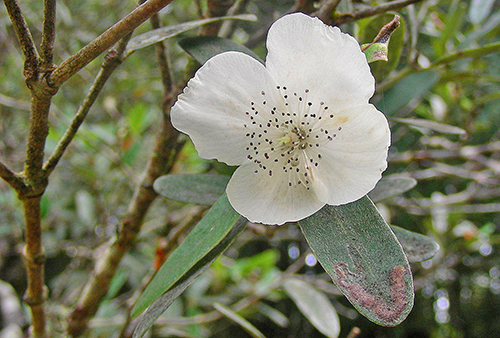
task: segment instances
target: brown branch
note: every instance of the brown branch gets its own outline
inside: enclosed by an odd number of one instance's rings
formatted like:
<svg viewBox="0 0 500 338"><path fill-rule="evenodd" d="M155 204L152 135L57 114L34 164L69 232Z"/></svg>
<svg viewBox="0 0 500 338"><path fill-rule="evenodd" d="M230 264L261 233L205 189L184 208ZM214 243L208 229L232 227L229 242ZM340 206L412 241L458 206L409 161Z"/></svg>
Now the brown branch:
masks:
<svg viewBox="0 0 500 338"><path fill-rule="evenodd" d="M207 10L204 16L206 18L211 18L220 17L226 15L228 11L233 4L235 0L207 0ZM207 36L213 36L217 35L223 22L219 21L220 22L215 22L210 24L204 25L200 30L200 35Z"/></svg>
<svg viewBox="0 0 500 338"><path fill-rule="evenodd" d="M26 158L24 171L27 185L33 189L32 195L37 196L42 194L47 184L46 178L42 170L45 144L49 129L49 123L48 118L51 101L51 95L47 93L37 93L32 90L31 109L29 124L29 130L27 143Z"/></svg>
<svg viewBox="0 0 500 338"><path fill-rule="evenodd" d="M154 181L160 176L167 173L171 169L182 144L177 141L179 133L171 125L168 112L175 99L168 63L163 42L161 47L157 47L157 52L162 79L166 92L163 106L164 110L161 127L157 135L153 152L149 160L144 173L131 201L127 214L123 217L121 229L116 237L96 264L93 274L84 289L77 306L68 318L68 333L74 337L80 336L86 329L89 321L95 314L103 298L106 294L110 284L123 257L129 250L135 242L137 236L140 231L146 214L157 195L153 188ZM153 25L159 25L157 18L152 20Z"/></svg>
<svg viewBox="0 0 500 338"><path fill-rule="evenodd" d="M317 17L323 21L326 22L331 21L331 19L337 7L340 2L340 0L326 0L317 11L311 14L311 16Z"/></svg>
<svg viewBox="0 0 500 338"><path fill-rule="evenodd" d="M136 8L130 13L96 38L86 46L65 61L58 67L57 67L47 79L50 86L57 88L63 83L93 60L99 55L137 27L168 4L174 0L150 0Z"/></svg>
<svg viewBox="0 0 500 338"><path fill-rule="evenodd" d="M123 61L123 53L130 38L131 33L121 40L116 48L109 51L106 55L100 70L93 83L87 95L78 110L70 125L58 143L55 149L43 166L43 169L48 177L55 168L71 142L74 138L79 128L85 119L88 113L108 79L114 71Z"/></svg>
<svg viewBox="0 0 500 338"><path fill-rule="evenodd" d="M157 59L165 95L164 102L165 104L168 99L168 93L172 92L173 87L172 80L172 75L171 70L169 66L169 62L166 48L164 42L160 40L155 46ZM153 29L157 29L161 27L160 22L159 16L156 12L151 18L151 24ZM163 107L163 111L166 111L167 107Z"/></svg>
<svg viewBox="0 0 500 338"><path fill-rule="evenodd" d="M122 226L117 236L96 264L95 270L85 288L77 306L70 316L68 331L73 337L77 337L84 332L89 321L96 312L101 301L106 294L110 283L123 257L135 242L137 236L141 229L145 215L157 195L152 186L156 178L168 172L173 165L175 152L173 146L177 139L178 133L171 125L166 115L161 129L157 136L155 148L149 160L143 177L134 194L127 213L122 220Z"/></svg>
<svg viewBox="0 0 500 338"><path fill-rule="evenodd" d="M30 308L32 320L31 329L32 338L42 338L46 337L45 317L44 304L47 294L46 288L44 284L44 264L45 258L41 238L41 217L40 204L41 196L38 197L23 199L24 214L25 220L25 239L26 243L23 251L28 278L28 284L24 300Z"/></svg>
<svg viewBox="0 0 500 338"><path fill-rule="evenodd" d="M5 5L11 20L25 59L24 68L24 75L27 80L35 77L38 75L38 54L32 37L17 0L4 0Z"/></svg>
<svg viewBox="0 0 500 338"><path fill-rule="evenodd" d="M44 0L44 13L43 27L42 38L40 48L40 68L42 72L47 72L53 69L53 54L55 35L56 9L56 0Z"/></svg>
<svg viewBox="0 0 500 338"><path fill-rule="evenodd" d="M13 188L17 191L20 191L25 189L26 187L21 177L15 173L4 164L5 163L0 162L0 177L5 181Z"/></svg>
<svg viewBox="0 0 500 338"><path fill-rule="evenodd" d="M332 17L333 20L328 20L324 22L328 23L327 21L333 21L334 25L339 25L352 22L364 18L370 17L379 14L405 7L412 4L422 1L423 0L397 0L391 2L385 3L377 6L362 10L355 10L354 13L344 14L340 14L334 18Z"/></svg>

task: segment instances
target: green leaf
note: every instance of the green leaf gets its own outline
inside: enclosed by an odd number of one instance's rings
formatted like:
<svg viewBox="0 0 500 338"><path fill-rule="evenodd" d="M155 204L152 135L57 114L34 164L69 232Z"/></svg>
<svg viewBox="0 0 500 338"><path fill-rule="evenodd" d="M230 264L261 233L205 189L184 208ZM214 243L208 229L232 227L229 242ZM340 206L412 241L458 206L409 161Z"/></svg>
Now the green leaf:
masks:
<svg viewBox="0 0 500 338"><path fill-rule="evenodd" d="M368 63L371 63L377 61L388 61L388 45L384 43L373 43L371 44L365 44L361 46L361 48L367 59Z"/></svg>
<svg viewBox="0 0 500 338"><path fill-rule="evenodd" d="M393 86L383 94L383 99L377 103L377 108L389 116L395 114L400 109L406 106L411 101L414 99L419 99L432 88L439 78L439 74L434 71L425 71L418 73L412 74L404 78Z"/></svg>
<svg viewBox="0 0 500 338"><path fill-rule="evenodd" d="M279 326L283 328L289 327L290 323L288 317L283 314L283 313L272 307L266 304L267 303L260 302L257 306L259 313L267 317L274 323Z"/></svg>
<svg viewBox="0 0 500 338"><path fill-rule="evenodd" d="M421 234L417 233L392 225L391 224L391 228L394 233L402 246L409 262L412 263L424 261L429 259L433 257L439 250L439 244L430 238Z"/></svg>
<svg viewBox="0 0 500 338"><path fill-rule="evenodd" d="M458 127L427 120L423 119L401 118L391 118L391 120L406 124L417 127L433 130L441 133L452 134L462 135L466 135L468 133L463 129Z"/></svg>
<svg viewBox="0 0 500 338"><path fill-rule="evenodd" d="M218 37L201 36L199 37L195 37L185 38L179 41L179 45L188 53L201 64L205 63L210 58L220 53L228 51L237 51L242 52L253 57L260 62L264 63L256 54L246 47L231 40Z"/></svg>
<svg viewBox="0 0 500 338"><path fill-rule="evenodd" d="M251 14L240 14L242 15L229 16L205 19L188 22L155 29L139 35L131 39L127 45L125 55L128 56L135 51L152 45L169 38L174 37L193 29L198 28L204 25L223 20L234 20L257 21L256 16Z"/></svg>
<svg viewBox="0 0 500 338"><path fill-rule="evenodd" d="M315 256L340 290L361 314L377 324L385 326L395 326L402 322L408 315L413 305L413 282L410 268L405 254L399 242L374 205L366 195L359 200L345 205L335 206L325 206L317 213L299 222L300 227Z"/></svg>
<svg viewBox="0 0 500 338"><path fill-rule="evenodd" d="M210 174L182 174L180 175L166 175L157 179L154 184L154 188L157 193L167 198L183 202L205 205L213 205L225 192L226 186L229 180L229 176Z"/></svg>
<svg viewBox="0 0 500 338"><path fill-rule="evenodd" d="M248 321L227 307L219 303L215 302L213 305L216 310L242 327L251 337L258 338L265 338L265 336L254 326Z"/></svg>
<svg viewBox="0 0 500 338"><path fill-rule="evenodd" d="M134 331L133 338L140 338L151 327L156 320L173 302L187 287L211 265L215 261L217 257L225 251L233 241L238 234L243 230L247 222L246 220L240 217L236 222L233 227L223 240L218 244L192 267L189 271L186 271L182 277L170 288L161 296L152 303L141 317ZM169 257L169 261L173 264L176 264ZM184 249L189 250L189 248L184 247ZM142 294L139 300L144 296Z"/></svg>
<svg viewBox="0 0 500 338"><path fill-rule="evenodd" d="M373 202L379 202L386 199L403 193L413 188L418 182L413 178L407 177L396 177L398 178L390 177L383 177L377 184L375 187L368 195Z"/></svg>
<svg viewBox="0 0 500 338"><path fill-rule="evenodd" d="M464 23L466 15L467 7L465 3L459 1L457 2L453 2L449 7L446 12L446 16L442 18L443 26L437 39L434 39L432 44L434 48L435 57L440 57L445 56L448 52L448 47L447 47L450 43L454 43L457 38L457 34L461 34L460 30Z"/></svg>
<svg viewBox="0 0 500 338"><path fill-rule="evenodd" d="M291 278L284 281L283 286L287 293L304 315L316 329L326 336L332 338L338 337L340 330L340 325L338 315L330 301L326 295L320 291L316 290L312 285L297 279Z"/></svg>
<svg viewBox="0 0 500 338"><path fill-rule="evenodd" d="M470 4L468 15L469 21L475 24L479 24L485 20L489 15L496 0L472 0Z"/></svg>
<svg viewBox="0 0 500 338"><path fill-rule="evenodd" d="M230 205L226 195L223 195L212 207L205 216L189 234L179 247L172 253L159 270L151 282L141 295L137 302L132 310L132 316L136 317L150 305L153 301L172 288L178 283L193 274L203 266L208 264L225 250L231 241L242 229L245 221L238 222L241 217Z"/></svg>

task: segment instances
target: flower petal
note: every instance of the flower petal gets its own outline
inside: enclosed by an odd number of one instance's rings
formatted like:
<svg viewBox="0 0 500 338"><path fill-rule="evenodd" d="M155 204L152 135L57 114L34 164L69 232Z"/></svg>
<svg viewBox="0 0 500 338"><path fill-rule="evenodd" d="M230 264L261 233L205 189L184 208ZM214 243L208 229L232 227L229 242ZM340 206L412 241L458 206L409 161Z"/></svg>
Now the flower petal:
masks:
<svg viewBox="0 0 500 338"><path fill-rule="evenodd" d="M296 221L304 218L318 211L325 203L318 200L313 190L307 190L304 185L292 186L288 186L289 176L283 173L278 169L274 170L275 174L271 176L265 171L254 172L255 167L250 163L241 166L236 170L231 178L226 191L230 202L234 209L252 222L268 224L275 224L280 225L286 222Z"/></svg>
<svg viewBox="0 0 500 338"><path fill-rule="evenodd" d="M325 121L325 128L336 131L335 138L316 151L321 153L321 159L314 172L317 178L326 189L322 188L317 197L326 203L332 205L338 205L352 202L362 197L372 190L380 179L383 171L387 168L387 155L390 142L390 134L388 122L384 115L372 105L368 104L362 106L352 107L347 110L337 112L336 117L330 121ZM310 155L318 157L318 153ZM325 196L325 189L329 193Z"/></svg>
<svg viewBox="0 0 500 338"><path fill-rule="evenodd" d="M235 52L225 52L217 55L207 61L190 81L171 111L172 124L177 129L189 135L202 158L211 159L215 158L230 165L238 165L244 162L247 152L245 151L246 141L245 134L254 129L245 113L251 109L251 102L260 99L265 91L267 100L272 100L276 92L276 83L262 64L246 54Z"/></svg>
<svg viewBox="0 0 500 338"><path fill-rule="evenodd" d="M282 86L286 86L294 91L302 93L304 89L309 89L310 93L308 100L317 102L326 101L338 108L367 103L373 94L375 83L365 56L361 51L358 42L351 36L341 32L339 28L328 26L316 18L312 18L301 13L294 13L283 17L275 22L271 27L268 34L267 43L268 54L266 60L266 67L273 76Z"/></svg>

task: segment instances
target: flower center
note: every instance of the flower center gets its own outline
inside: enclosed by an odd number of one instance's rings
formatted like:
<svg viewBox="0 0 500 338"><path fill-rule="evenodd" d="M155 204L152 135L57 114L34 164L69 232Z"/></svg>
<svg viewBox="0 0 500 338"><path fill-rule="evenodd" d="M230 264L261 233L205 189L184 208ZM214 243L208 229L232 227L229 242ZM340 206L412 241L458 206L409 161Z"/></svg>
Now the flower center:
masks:
<svg viewBox="0 0 500 338"><path fill-rule="evenodd" d="M286 175L289 187L301 186L309 190L311 183L314 179L314 171L320 164L322 158L321 147L335 139L342 128L337 126L334 133L329 130L332 124L329 120L335 117L323 102L314 102L307 99L309 92L307 88L302 95L295 93L289 94L286 87L277 86L280 102L271 102L266 99L266 93L262 91L263 101L251 101L250 110L246 112L250 123L242 125L247 130L246 135L248 143L246 149L248 153L247 158L255 164L254 174L264 171L270 176L278 174ZM272 96L275 101L276 96Z"/></svg>

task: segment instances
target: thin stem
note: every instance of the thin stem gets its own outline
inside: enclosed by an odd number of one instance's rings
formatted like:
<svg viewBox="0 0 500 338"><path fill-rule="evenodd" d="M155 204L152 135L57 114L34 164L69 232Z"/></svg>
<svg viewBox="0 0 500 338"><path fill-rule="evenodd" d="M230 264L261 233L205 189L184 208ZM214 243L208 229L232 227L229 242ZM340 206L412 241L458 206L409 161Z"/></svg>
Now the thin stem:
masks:
<svg viewBox="0 0 500 338"><path fill-rule="evenodd" d="M207 9L205 15L206 18L211 18L220 17L226 15L228 11L233 4L235 0L207 0ZM215 22L210 24L204 25L200 30L200 35L207 36L215 36L217 35L222 24L220 20L219 22Z"/></svg>
<svg viewBox="0 0 500 338"><path fill-rule="evenodd" d="M65 61L58 67L57 67L47 79L50 86L57 88L63 83L93 60L99 55L137 27L168 4L174 0L150 0L137 7L130 13L96 38L86 46Z"/></svg>
<svg viewBox="0 0 500 338"><path fill-rule="evenodd" d="M433 68L446 64L462 59L467 58L478 57L492 53L500 51L500 42L495 43L480 47L457 52L457 53L445 56L440 58L434 62L428 67L422 70L427 70Z"/></svg>
<svg viewBox="0 0 500 338"><path fill-rule="evenodd" d="M24 68L24 74L27 79L30 79L36 77L38 73L38 54L32 37L17 0L4 0L4 2L12 23L19 42L25 59Z"/></svg>
<svg viewBox="0 0 500 338"><path fill-rule="evenodd" d="M13 108L28 111L30 111L30 104L24 101L17 100L13 98L0 94L0 105L2 105Z"/></svg>
<svg viewBox="0 0 500 338"><path fill-rule="evenodd" d="M157 195L152 187L155 180L160 176L167 173L173 165L182 143L177 142L178 132L171 124L168 112L175 99L168 61L163 43L161 43L161 47L157 47L157 53L162 80L165 90L165 95L163 107L162 125L157 135L153 152L148 162L140 183L137 187L126 215L122 220L122 226L117 236L97 263L93 274L84 290L77 306L69 318L68 332L75 338L85 331L89 321L96 312L101 301L106 294L111 281L123 257L133 245L137 236L141 229L145 215ZM152 17L152 24L159 27L159 19Z"/></svg>
<svg viewBox="0 0 500 338"><path fill-rule="evenodd" d="M106 294L111 281L123 257L135 242L137 236L141 229L145 215L157 195L153 188L154 181L160 176L167 173L172 167L179 149L176 142L179 134L171 125L168 114L164 114L162 126L157 136L154 150L149 160L140 183L137 187L127 213L122 220L122 226L117 236L96 264L95 269L85 288L76 308L69 317L68 331L73 337L77 337L85 331L89 321L96 312L101 301ZM168 103L169 108L173 100Z"/></svg>
<svg viewBox="0 0 500 338"><path fill-rule="evenodd" d="M53 54L55 35L56 11L56 0L44 0L44 14L42 38L40 48L40 58L41 56L40 68L42 72L50 71L53 67Z"/></svg>
<svg viewBox="0 0 500 338"><path fill-rule="evenodd" d="M386 3L377 6L362 10L357 10L353 13L347 14L340 14L338 17L334 18L334 24L339 25L356 21L360 19L370 17L379 14L405 7L412 4L422 1L423 0L398 0Z"/></svg>
<svg viewBox="0 0 500 338"><path fill-rule="evenodd" d="M166 48L164 43L165 42L161 41L156 44L156 56L158 61L158 65L162 81L164 92L166 94L172 91L173 87L171 70L169 66L169 62ZM159 16L156 12L151 18L151 24L153 29L157 29L161 27L160 22ZM166 102L166 100L163 101ZM165 112L165 106L164 109Z"/></svg>
<svg viewBox="0 0 500 338"><path fill-rule="evenodd" d="M40 202L41 196L38 197L23 199L24 214L25 220L25 232L26 242L23 253L24 253L25 263L27 268L28 282L27 290L24 299L30 308L32 318L31 329L33 338L43 338L46 336L44 302L47 296L47 292L44 283L44 265L45 257L42 245L41 237L42 233L40 220L41 220Z"/></svg>
<svg viewBox="0 0 500 338"><path fill-rule="evenodd" d="M357 327L353 327L350 332L346 338L354 338L358 337L361 333L361 330Z"/></svg>
<svg viewBox="0 0 500 338"><path fill-rule="evenodd" d="M15 173L4 164L5 163L0 162L0 177L5 181L13 188L17 191L20 191L26 188L26 187L21 177Z"/></svg>
<svg viewBox="0 0 500 338"><path fill-rule="evenodd" d="M480 47L457 52L440 58L432 63L427 67L423 68L411 65L409 65L403 69L386 81L377 86L377 91L382 92L396 83L405 77L414 73L422 72L436 68L462 59L476 57L481 57L481 56L500 51L500 42L495 43Z"/></svg>
<svg viewBox="0 0 500 338"><path fill-rule="evenodd" d="M100 70L93 83L87 95L78 110L70 125L58 143L55 149L43 166L43 168L47 176L49 176L55 168L71 142L74 138L76 134L102 89L109 78L116 68L123 62L122 54L131 36L130 34L121 40L116 49L109 51L106 55Z"/></svg>
<svg viewBox="0 0 500 338"><path fill-rule="evenodd" d="M311 14L311 15L319 18L323 21L326 22L331 21L333 14L335 11L341 0L326 0L317 11Z"/></svg>

